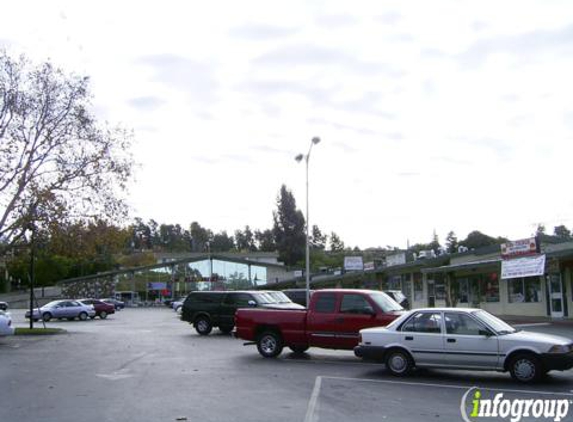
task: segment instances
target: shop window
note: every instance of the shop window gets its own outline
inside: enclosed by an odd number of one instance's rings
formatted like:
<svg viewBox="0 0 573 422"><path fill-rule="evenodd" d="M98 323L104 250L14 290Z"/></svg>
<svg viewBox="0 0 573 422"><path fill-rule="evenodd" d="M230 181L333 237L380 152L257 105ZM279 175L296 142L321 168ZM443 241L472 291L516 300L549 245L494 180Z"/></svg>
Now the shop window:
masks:
<svg viewBox="0 0 573 422"><path fill-rule="evenodd" d="M414 288L414 299L415 301L419 301L423 300L423 287L422 274L420 273L414 273L414 278L413 282Z"/></svg>
<svg viewBox="0 0 573 422"><path fill-rule="evenodd" d="M486 277L485 282L485 296L486 302L499 302L500 300L499 285L499 281L497 273L492 273Z"/></svg>
<svg viewBox="0 0 573 422"><path fill-rule="evenodd" d="M442 275L438 275L435 279L435 294L436 300L445 300L446 298L446 294L445 281Z"/></svg>
<svg viewBox="0 0 573 422"><path fill-rule="evenodd" d="M509 300L510 303L526 303L541 302L541 285L539 277L528 277L526 278L517 278L508 280Z"/></svg>
<svg viewBox="0 0 573 422"><path fill-rule="evenodd" d="M387 285L387 290L401 290L402 288L401 284L402 280L401 275L396 275L398 276L392 276L388 278Z"/></svg>

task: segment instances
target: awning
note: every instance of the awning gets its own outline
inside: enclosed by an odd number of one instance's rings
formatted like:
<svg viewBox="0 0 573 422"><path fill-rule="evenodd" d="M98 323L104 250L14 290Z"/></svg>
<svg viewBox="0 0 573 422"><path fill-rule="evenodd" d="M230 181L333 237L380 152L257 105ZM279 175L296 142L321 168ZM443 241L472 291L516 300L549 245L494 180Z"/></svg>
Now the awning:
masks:
<svg viewBox="0 0 573 422"><path fill-rule="evenodd" d="M439 267L422 269L421 272L425 274L434 273L446 273L453 272L461 270L473 270L482 269L486 267L490 267L501 263L501 259L497 258L495 259L467 262Z"/></svg>

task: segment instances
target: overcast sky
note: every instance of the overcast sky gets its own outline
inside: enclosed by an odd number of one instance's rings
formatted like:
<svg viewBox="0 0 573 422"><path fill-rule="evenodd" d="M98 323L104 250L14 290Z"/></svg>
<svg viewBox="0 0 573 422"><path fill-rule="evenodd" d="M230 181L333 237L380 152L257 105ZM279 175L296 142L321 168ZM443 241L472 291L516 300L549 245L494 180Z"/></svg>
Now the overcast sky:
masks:
<svg viewBox="0 0 573 422"><path fill-rule="evenodd" d="M15 54L24 53L37 62L49 59L67 71L91 76L96 116L135 129L135 158L140 164L129 197L134 216L187 226L194 220L214 231L271 227L276 198L282 183L293 191L299 208L305 211L305 169L293 157L308 150L312 136L319 136L322 142L313 148L310 161L310 221L326 232L335 231L348 246L372 247L431 241L434 229L442 242L450 229L461 239L473 230L517 240L531 235L540 222L550 230L561 223L573 229L572 161L573 131L573 4L570 0L508 1L293 1L131 2L25 1L3 2L0 18L0 46Z"/></svg>

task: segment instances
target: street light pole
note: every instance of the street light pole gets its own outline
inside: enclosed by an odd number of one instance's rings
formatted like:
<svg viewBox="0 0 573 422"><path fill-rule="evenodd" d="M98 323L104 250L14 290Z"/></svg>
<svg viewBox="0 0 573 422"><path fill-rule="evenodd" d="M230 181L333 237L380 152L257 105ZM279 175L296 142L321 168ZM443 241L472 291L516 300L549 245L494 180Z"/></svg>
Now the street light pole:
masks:
<svg viewBox="0 0 573 422"><path fill-rule="evenodd" d="M306 269L305 273L306 277L306 303L308 308L310 300L310 256L309 233L310 222L309 217L309 162L312 146L320 142L320 137L313 137L311 141L309 149L307 155L300 154L295 157L296 161L300 162L304 157L306 166L306 255L305 257Z"/></svg>

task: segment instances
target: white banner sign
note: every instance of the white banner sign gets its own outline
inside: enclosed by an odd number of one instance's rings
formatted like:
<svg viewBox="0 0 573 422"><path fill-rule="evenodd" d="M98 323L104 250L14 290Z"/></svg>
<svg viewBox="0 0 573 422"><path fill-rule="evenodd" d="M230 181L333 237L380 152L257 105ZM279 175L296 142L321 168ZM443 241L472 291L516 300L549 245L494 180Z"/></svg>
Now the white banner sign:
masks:
<svg viewBox="0 0 573 422"><path fill-rule="evenodd" d="M363 262L363 258L361 256L357 256L351 257L352 256L348 256L344 258L344 267L346 271L362 271L364 268Z"/></svg>
<svg viewBox="0 0 573 422"><path fill-rule="evenodd" d="M402 265L406 263L406 254L404 253L398 253L400 254L388 255L386 258L386 265L387 267L399 265Z"/></svg>
<svg viewBox="0 0 573 422"><path fill-rule="evenodd" d="M545 272L545 267L546 255L541 255L536 257L518 258L510 260L506 260L502 261L502 270L501 279L509 279L525 277L542 276Z"/></svg>

